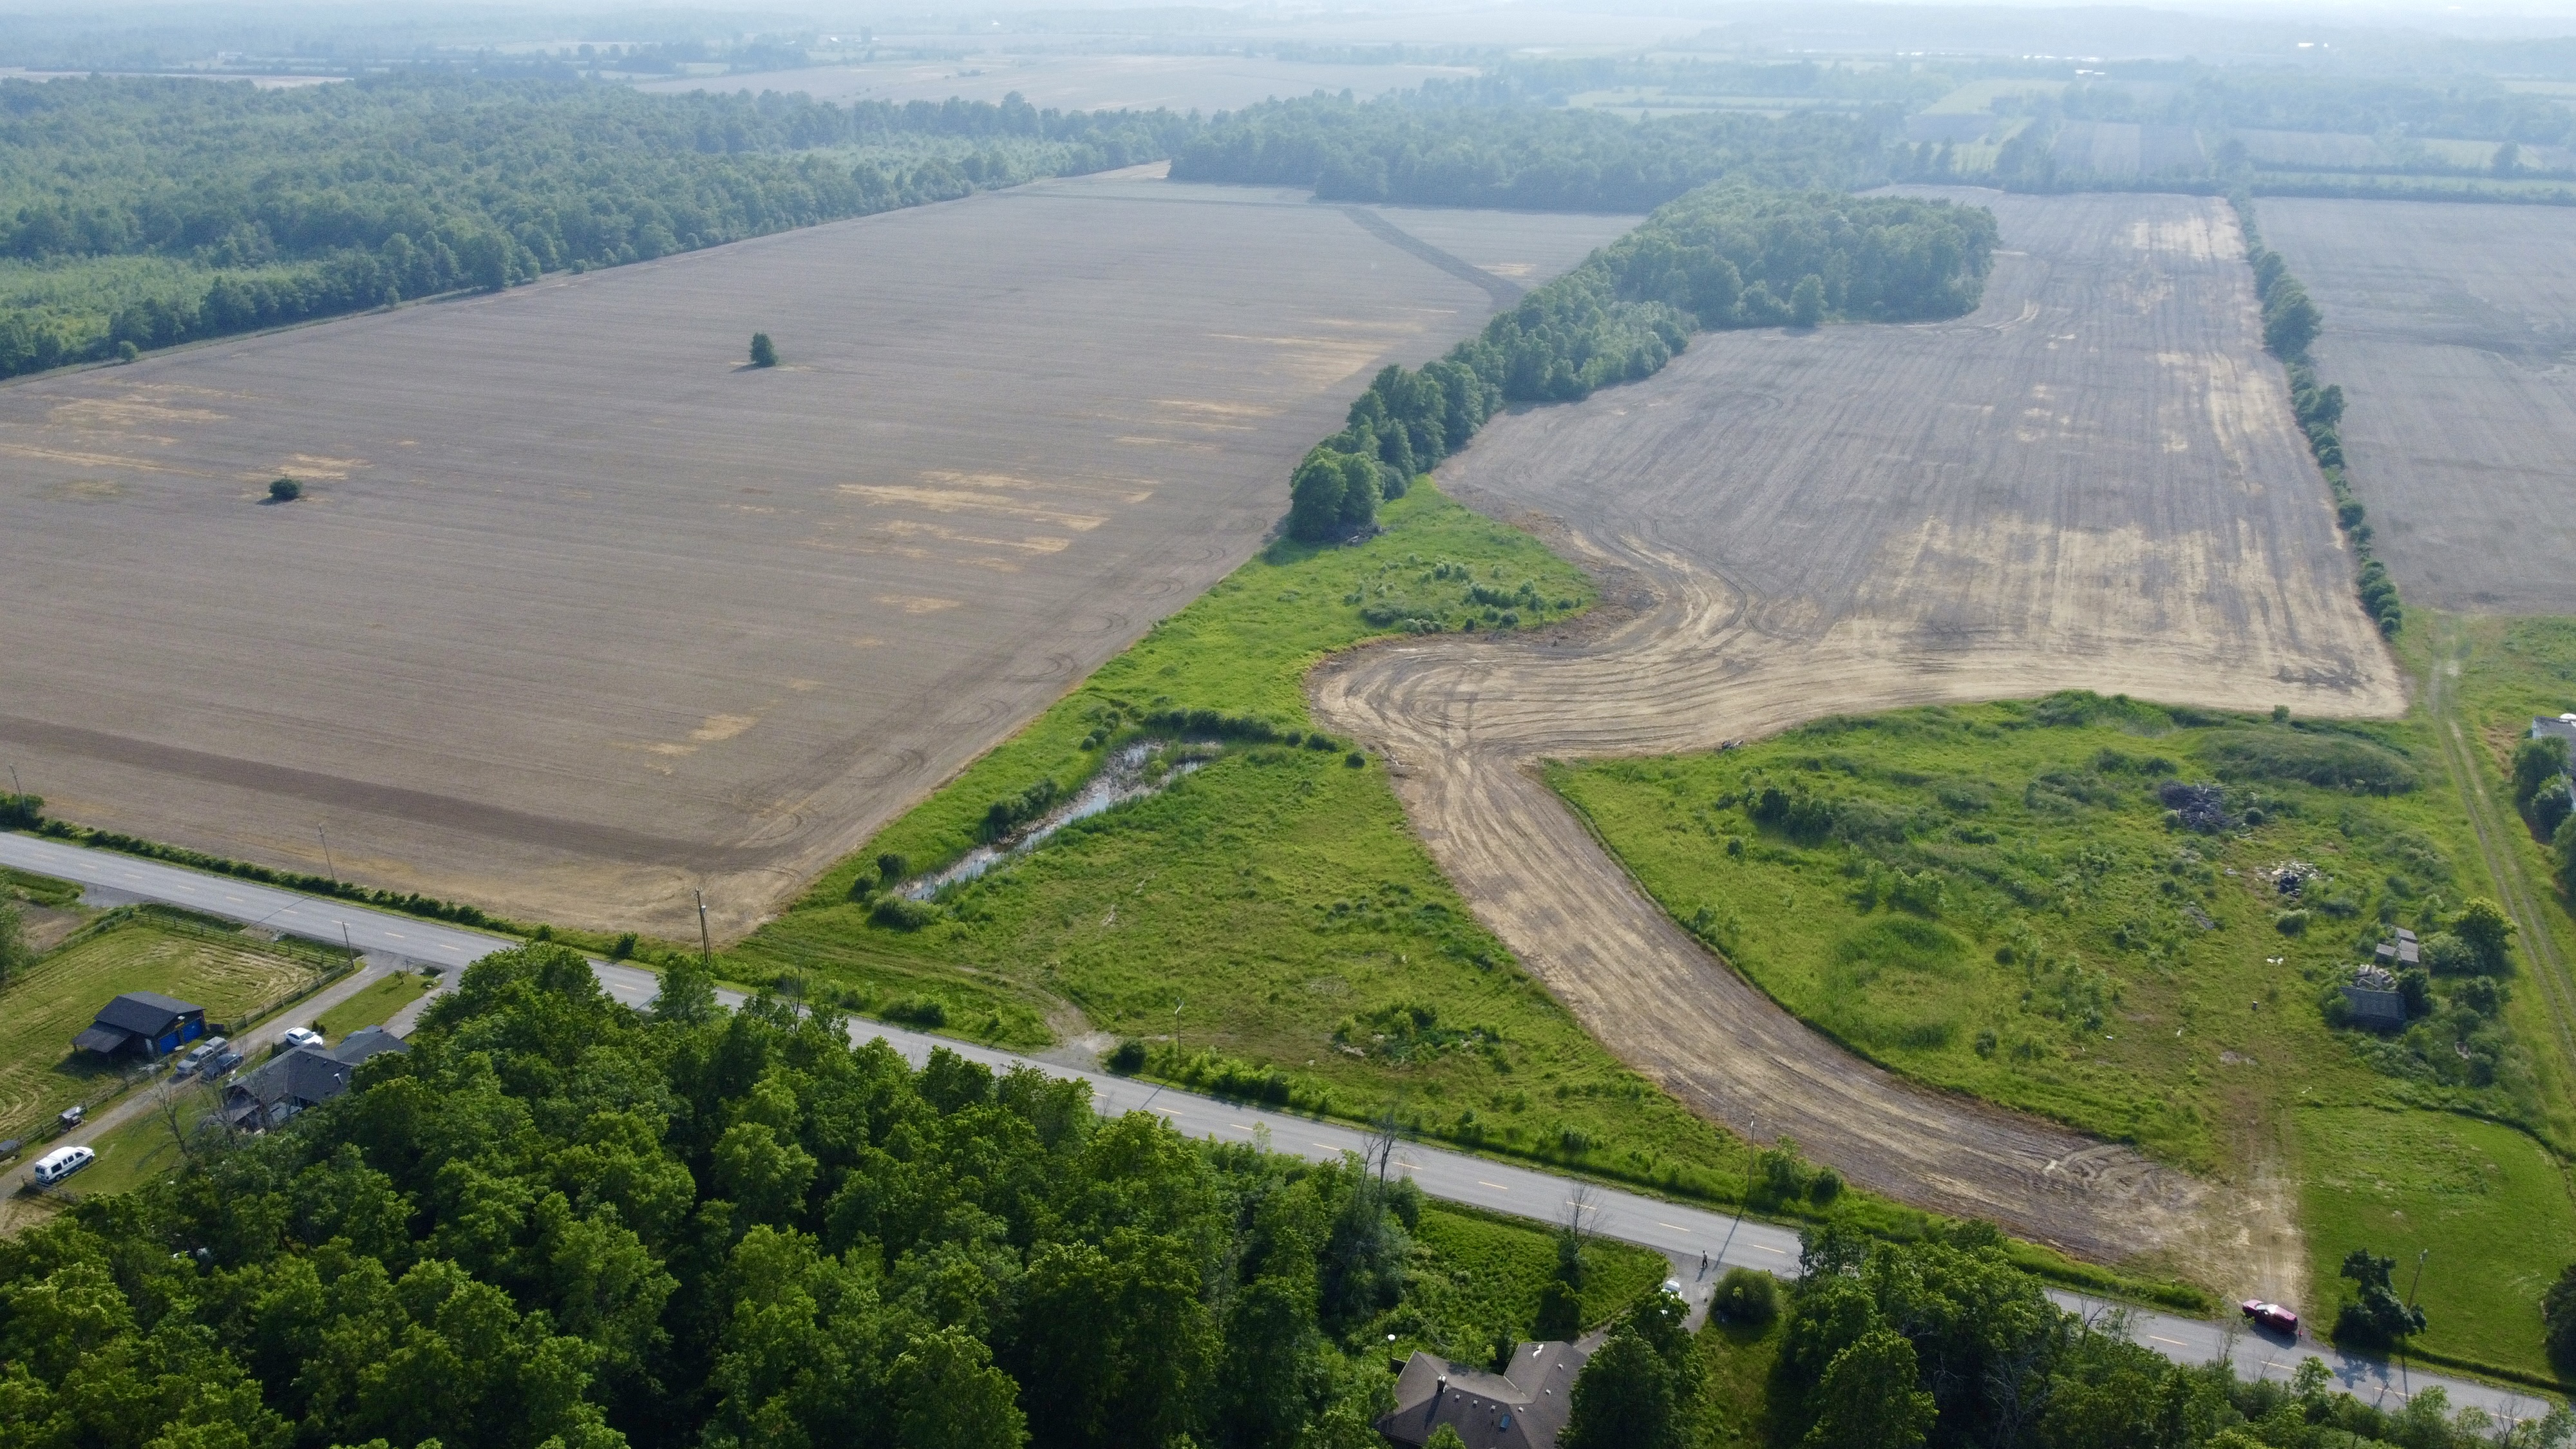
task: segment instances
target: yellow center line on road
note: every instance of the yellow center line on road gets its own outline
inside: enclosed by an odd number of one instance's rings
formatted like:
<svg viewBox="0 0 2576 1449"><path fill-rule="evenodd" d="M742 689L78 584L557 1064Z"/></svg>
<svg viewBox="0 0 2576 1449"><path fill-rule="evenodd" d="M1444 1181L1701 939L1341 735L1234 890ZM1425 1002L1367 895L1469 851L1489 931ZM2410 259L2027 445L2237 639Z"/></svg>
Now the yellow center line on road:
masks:
<svg viewBox="0 0 2576 1449"><path fill-rule="evenodd" d="M1788 1256L1785 1250L1757 1243L1751 1245L1761 1250L1781 1256Z"/></svg>
<svg viewBox="0 0 2576 1449"><path fill-rule="evenodd" d="M1250 1132L1257 1130L1253 1127L1245 1124L1233 1123L1228 1123L1227 1126L1235 1130L1239 1130Z"/></svg>
<svg viewBox="0 0 2576 1449"><path fill-rule="evenodd" d="M2154 1335L2148 1335L2151 1341L2168 1344L2178 1347L2189 1347L2181 1341Z"/></svg>
<svg viewBox="0 0 2576 1449"><path fill-rule="evenodd" d="M1482 1180L1477 1180L1479 1185L1502 1191L1509 1191L1509 1188L1503 1185L1484 1181Z"/></svg>
<svg viewBox="0 0 2576 1449"><path fill-rule="evenodd" d="M1318 1141L1311 1144L1327 1150L1338 1150L1337 1144L1327 1143Z"/></svg>
<svg viewBox="0 0 2576 1449"><path fill-rule="evenodd" d="M1670 1230L1687 1232L1692 1230L1681 1226L1658 1221L1656 1225Z"/></svg>

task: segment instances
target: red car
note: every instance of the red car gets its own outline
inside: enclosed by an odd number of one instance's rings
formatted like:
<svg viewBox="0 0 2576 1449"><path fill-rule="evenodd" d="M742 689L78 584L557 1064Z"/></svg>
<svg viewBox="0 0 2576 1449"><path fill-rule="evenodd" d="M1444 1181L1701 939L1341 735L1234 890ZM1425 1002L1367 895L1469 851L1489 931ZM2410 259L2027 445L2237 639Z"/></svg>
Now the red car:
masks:
<svg viewBox="0 0 2576 1449"><path fill-rule="evenodd" d="M2246 1300L2241 1305L2242 1313L2259 1328L2295 1337L2299 1330L2299 1316L2284 1306L2259 1300Z"/></svg>

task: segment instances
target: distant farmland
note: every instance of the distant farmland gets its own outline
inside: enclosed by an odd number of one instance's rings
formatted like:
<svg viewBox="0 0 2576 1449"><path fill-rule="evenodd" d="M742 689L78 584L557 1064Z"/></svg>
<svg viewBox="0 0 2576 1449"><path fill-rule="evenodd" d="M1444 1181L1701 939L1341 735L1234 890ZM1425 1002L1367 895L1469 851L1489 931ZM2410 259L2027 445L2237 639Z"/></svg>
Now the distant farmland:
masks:
<svg viewBox="0 0 2576 1449"><path fill-rule="evenodd" d="M1380 364L1436 355L1524 281L1550 276L1630 225L1626 218L1439 214L1440 248L1295 196L1120 176L1046 184L477 297L242 340L0 390L0 608L11 621L0 749L59 815L240 857L318 869L324 827L342 873L544 920L685 929L690 888L704 882L719 922L740 926L1248 554L1283 509L1286 471ZM741 367L753 329L777 338L781 368ZM276 475L304 481L302 502L260 503Z"/></svg>
<svg viewBox="0 0 2576 1449"><path fill-rule="evenodd" d="M804 93L823 101L944 101L952 97L996 103L1015 93L1042 110L1236 110L1262 101L1350 89L1363 100L1430 80L1472 77L1472 68L1433 65L1316 63L1230 55L1062 54L978 54L961 60L827 65L699 78L644 81L636 88L647 92L732 91Z"/></svg>
<svg viewBox="0 0 2576 1449"><path fill-rule="evenodd" d="M2557 207L2269 198L2259 204L2260 227L2325 312L2326 328L2313 350L2323 379L2343 385L2349 400L2341 430L2354 488L2369 509L2378 548L2409 601L2454 610L2522 614L2576 612L2576 513L2568 506L2576 483L2576 278L2566 263L2576 252L2576 213Z"/></svg>

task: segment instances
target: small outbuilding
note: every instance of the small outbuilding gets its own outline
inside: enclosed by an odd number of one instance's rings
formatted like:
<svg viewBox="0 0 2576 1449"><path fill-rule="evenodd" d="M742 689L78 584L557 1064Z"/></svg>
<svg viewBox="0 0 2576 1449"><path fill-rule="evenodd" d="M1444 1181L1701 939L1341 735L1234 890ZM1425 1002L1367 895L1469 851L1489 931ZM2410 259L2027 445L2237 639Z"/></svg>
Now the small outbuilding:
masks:
<svg viewBox="0 0 2576 1449"><path fill-rule="evenodd" d="M2376 1031L2404 1029L2407 1019L2405 1001L2394 976L2383 966L2365 965L2355 970L2353 983L2340 989L2351 1010L2353 1025Z"/></svg>
<svg viewBox="0 0 2576 1449"><path fill-rule="evenodd" d="M2382 941L2375 949L2375 960L2382 968L2401 969L2420 965L2420 943L2414 930L2400 927L2396 929L2394 941Z"/></svg>
<svg viewBox="0 0 2576 1449"><path fill-rule="evenodd" d="M1419 1449L1444 1424L1454 1429L1469 1449L1553 1449L1570 1415L1570 1399L1574 1381L1607 1334L1597 1333L1576 1342L1524 1342L1515 1347L1508 1369L1501 1375L1418 1351L1408 1360L1398 1379L1395 1409L1375 1422L1376 1431L1394 1443Z"/></svg>
<svg viewBox="0 0 2576 1449"><path fill-rule="evenodd" d="M205 1034L205 1009L156 992L138 991L118 995L95 1015L92 1025L73 1039L73 1048L110 1056L132 1052L156 1059Z"/></svg>

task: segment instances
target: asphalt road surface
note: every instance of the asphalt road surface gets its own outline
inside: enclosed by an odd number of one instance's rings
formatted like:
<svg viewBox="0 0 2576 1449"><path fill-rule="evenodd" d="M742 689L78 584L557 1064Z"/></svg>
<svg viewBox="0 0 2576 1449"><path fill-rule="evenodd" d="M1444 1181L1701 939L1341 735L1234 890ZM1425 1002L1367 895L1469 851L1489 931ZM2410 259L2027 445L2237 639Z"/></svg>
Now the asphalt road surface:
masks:
<svg viewBox="0 0 2576 1449"><path fill-rule="evenodd" d="M456 970L494 950L521 943L507 938L24 834L0 833L0 864L127 897L170 904L318 941L349 944L379 960L393 955ZM1432 1197L1550 1223L1563 1219L1578 1188L1585 1193L1588 1227L1605 1236L1662 1252L1679 1264L1710 1263L1706 1274L1684 1273L1686 1296L1704 1300L1708 1282L1725 1266L1749 1266L1788 1276L1796 1271L1800 1242L1792 1229L1597 1186L1518 1166L1407 1142L1398 1145L1395 1161ZM2178 1362L2203 1363L2227 1355L2244 1375L2286 1378L2304 1357L2323 1358L2341 1385L2365 1401L2393 1408L2415 1393L2439 1387L2455 1409L2473 1406L2510 1420L2546 1412L2538 1394L2420 1372L2335 1350L2302 1337L2296 1343L2224 1324L2129 1308L2125 1324L2131 1336ZM1088 1082L1100 1112L1155 1111L1188 1136L1266 1142L1270 1150L1324 1162L1364 1150L1364 1133L1350 1127L1241 1105L881 1024L857 1022L852 1036L880 1036L916 1064L939 1046L1002 1071L1022 1066ZM653 1000L659 979L643 968L594 961L594 970L611 997L639 1008ZM2106 1318L2117 1305L2071 1292L2051 1291L2062 1307L2094 1319ZM15 1190L23 1169L0 1181L0 1190ZM727 1006L742 1002L740 993L718 992Z"/></svg>

